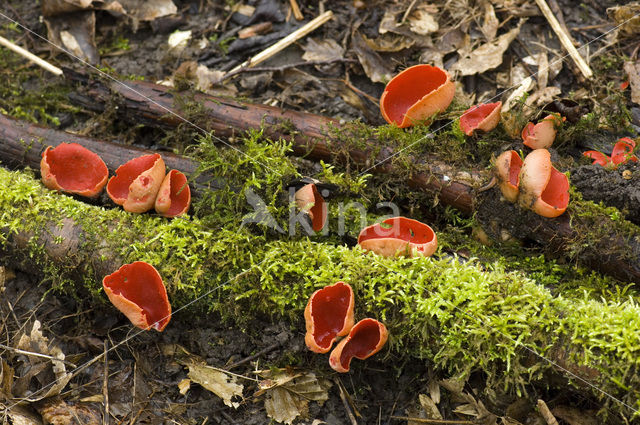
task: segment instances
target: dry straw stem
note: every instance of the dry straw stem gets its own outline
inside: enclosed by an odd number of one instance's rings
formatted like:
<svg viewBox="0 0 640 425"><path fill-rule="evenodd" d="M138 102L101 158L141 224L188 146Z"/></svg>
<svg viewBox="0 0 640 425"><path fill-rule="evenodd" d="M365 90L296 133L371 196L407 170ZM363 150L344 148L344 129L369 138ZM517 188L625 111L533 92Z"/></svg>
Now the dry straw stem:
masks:
<svg viewBox="0 0 640 425"><path fill-rule="evenodd" d="M590 79L594 74L586 62L576 49L572 42L570 35L564 30L551 10L545 0L536 0L536 3L558 37L561 43L578 67L580 71L585 78Z"/></svg>
<svg viewBox="0 0 640 425"><path fill-rule="evenodd" d="M33 62L44 69L58 76L62 75L63 71L59 68L42 59L23 48L13 43L0 35L0 44L24 57Z"/></svg>
<svg viewBox="0 0 640 425"><path fill-rule="evenodd" d="M234 72L244 67L253 67L275 55L300 39L304 37L316 29L323 25L333 17L333 12L329 10L320 15L297 30L277 42L273 45L232 69L230 73Z"/></svg>

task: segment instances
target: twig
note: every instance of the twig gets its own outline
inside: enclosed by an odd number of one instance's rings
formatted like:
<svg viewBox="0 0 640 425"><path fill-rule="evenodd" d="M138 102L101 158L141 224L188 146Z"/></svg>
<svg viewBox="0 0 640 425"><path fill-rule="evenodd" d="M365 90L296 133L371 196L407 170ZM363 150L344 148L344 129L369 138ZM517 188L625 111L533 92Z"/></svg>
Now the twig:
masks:
<svg viewBox="0 0 640 425"><path fill-rule="evenodd" d="M280 346L280 342L277 342L261 350L255 354L247 357L234 363L227 367L227 370L230 370L241 365L251 361L275 349Z"/></svg>
<svg viewBox="0 0 640 425"><path fill-rule="evenodd" d="M220 81L223 81L238 74L246 72L277 72L302 66L315 65L327 65L339 62L346 63L356 63L357 61L351 58L335 58L328 60L321 60L305 61L287 64L276 67L257 67L251 68L245 67L233 70L224 75Z"/></svg>
<svg viewBox="0 0 640 425"><path fill-rule="evenodd" d="M464 420L445 420L431 419L419 418L400 416L391 416L392 419L404 420L416 422L421 423L439 425L455 425L459 424L461 425L474 424L474 421Z"/></svg>
<svg viewBox="0 0 640 425"><path fill-rule="evenodd" d="M572 42L568 33L564 30L551 10L545 0L536 0L537 4L545 17L558 37L560 41L580 70L584 77L588 79L592 77L594 74L586 62L576 49Z"/></svg>
<svg viewBox="0 0 640 425"><path fill-rule="evenodd" d="M537 404L538 409L540 413L541 414L548 425L559 425L556 419L544 401L540 399L538 399Z"/></svg>
<svg viewBox="0 0 640 425"><path fill-rule="evenodd" d="M304 17L301 11L297 2L297 0L290 0L290 3L293 14L296 20L300 20L304 19Z"/></svg>
<svg viewBox="0 0 640 425"><path fill-rule="evenodd" d="M21 47L13 43L0 35L0 44L24 57L33 62L44 69L58 76L63 74L63 71L59 68L55 66L33 54Z"/></svg>
<svg viewBox="0 0 640 425"><path fill-rule="evenodd" d="M104 409L103 422L102 420L103 425L109 425L110 421L109 406L109 397L108 384L109 378L108 355L108 340L105 340L103 347L103 374L104 376L102 389L103 395ZM135 375L134 377L134 386L135 384Z"/></svg>
<svg viewBox="0 0 640 425"><path fill-rule="evenodd" d="M352 425L358 425L355 417L352 412L345 394L345 391L341 382L338 378L335 378L334 381L338 387L339 389L339 394Z"/></svg>
<svg viewBox="0 0 640 425"><path fill-rule="evenodd" d="M321 26L333 17L333 11L327 11L306 24L297 30L285 37L266 49L231 70L230 73L234 72L245 67L252 67L268 59Z"/></svg>

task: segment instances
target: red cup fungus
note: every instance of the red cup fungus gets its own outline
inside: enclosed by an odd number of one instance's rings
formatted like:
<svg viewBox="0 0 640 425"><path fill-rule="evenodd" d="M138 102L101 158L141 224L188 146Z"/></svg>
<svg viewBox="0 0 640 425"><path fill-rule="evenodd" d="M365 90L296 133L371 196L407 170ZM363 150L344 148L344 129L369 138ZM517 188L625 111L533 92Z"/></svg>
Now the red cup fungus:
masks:
<svg viewBox="0 0 640 425"><path fill-rule="evenodd" d="M171 170L165 177L161 185L155 200L155 210L160 214L166 217L175 217L183 214L187 212L189 208L191 200L190 188L186 176L181 172L177 170Z"/></svg>
<svg viewBox="0 0 640 425"><path fill-rule="evenodd" d="M365 318L352 327L347 337L340 341L333 350L330 355L329 362L331 367L338 372L344 373L349 371L351 361L353 357L363 360L375 354L383 347L387 340L388 336L388 332L386 326L375 319Z"/></svg>
<svg viewBox="0 0 640 425"><path fill-rule="evenodd" d="M614 146L612 151L611 160L616 166L625 163L629 161L638 162L638 158L632 154L636 146L636 142L628 137L625 137L618 140Z"/></svg>
<svg viewBox="0 0 640 425"><path fill-rule="evenodd" d="M459 124L461 129L467 136L471 136L477 130L485 132L488 132L494 129L498 124L500 120L502 103L500 101L495 103L476 105L468 109L460 118Z"/></svg>
<svg viewBox="0 0 640 425"><path fill-rule="evenodd" d="M297 206L299 210L305 212L311 220L313 230L317 232L321 231L325 226L328 213L326 203L314 183L310 183L301 188L295 193L294 198Z"/></svg>
<svg viewBox="0 0 640 425"><path fill-rule="evenodd" d="M500 189L505 199L511 202L515 202L517 200L519 193L518 187L520 182L519 176L523 161L515 150L510 150L502 153L496 160L496 168L498 176Z"/></svg>
<svg viewBox="0 0 640 425"><path fill-rule="evenodd" d="M558 114L550 114L536 124L530 122L523 128L521 136L525 145L532 149L546 149L552 146L556 136L557 129L565 119Z"/></svg>
<svg viewBox="0 0 640 425"><path fill-rule="evenodd" d="M431 65L419 64L408 68L398 74L389 81L380 99L380 107L382 115L387 122L403 128L422 122L428 123L432 116L447 109L453 99L455 91L455 86L448 73L442 69Z"/></svg>
<svg viewBox="0 0 640 425"><path fill-rule="evenodd" d="M119 310L136 326L142 329L148 330L153 328L160 332L167 326L171 317L171 307L168 300L166 289L159 273L153 266L145 262L139 261L124 265L115 272L103 278L103 287L110 301Z"/></svg>
<svg viewBox="0 0 640 425"><path fill-rule="evenodd" d="M627 137L623 137L617 141L613 148L611 157L601 152L592 150L584 152L583 155L594 160L592 164L597 164L610 169L614 169L623 164L629 161L638 162L637 156L633 155L633 151L636 145L635 141Z"/></svg>
<svg viewBox="0 0 640 425"><path fill-rule="evenodd" d="M306 327L305 343L310 350L317 353L324 353L328 352L338 336L344 336L350 331L354 324L354 298L352 288L347 284L341 281L316 291L311 295L304 312Z"/></svg>
<svg viewBox="0 0 640 425"><path fill-rule="evenodd" d="M372 251L379 255L389 257L398 255L417 256L431 256L437 248L437 236L430 226L415 220L404 217L392 217L381 222L364 228L360 233L358 239L358 243L363 249Z"/></svg>
<svg viewBox="0 0 640 425"><path fill-rule="evenodd" d="M76 194L90 198L98 196L107 182L108 176L108 168L100 157L95 153L76 143L61 143L56 147L48 146L44 152L40 163L41 174L44 185L50 189Z"/></svg>
<svg viewBox="0 0 640 425"><path fill-rule="evenodd" d="M148 211L153 208L157 194L165 176L165 165L162 157L158 154L151 154L135 158L120 166L116 171L116 175L110 179L107 185L107 192L111 199L117 204L123 206L126 211L139 213Z"/></svg>
<svg viewBox="0 0 640 425"><path fill-rule="evenodd" d="M555 169L551 163L549 150L544 149L536 149L529 154L525 159L520 172L520 184L519 186L520 194L518 199L521 206L532 210L542 216L550 218L559 216L566 210L569 200L569 183L566 175Z"/></svg>

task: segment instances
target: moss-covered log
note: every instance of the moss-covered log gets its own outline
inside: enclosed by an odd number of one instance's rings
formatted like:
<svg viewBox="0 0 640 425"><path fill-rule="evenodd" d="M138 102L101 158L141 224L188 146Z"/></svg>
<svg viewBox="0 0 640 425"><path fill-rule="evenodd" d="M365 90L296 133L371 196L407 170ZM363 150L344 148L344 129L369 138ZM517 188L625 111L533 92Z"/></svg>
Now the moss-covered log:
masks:
<svg viewBox="0 0 640 425"><path fill-rule="evenodd" d="M390 330L390 348L377 357L398 364L407 355L425 359L447 373L468 376L473 370L486 372L490 388L527 390L533 384L542 383L545 373L564 373L531 352L547 357L637 409L640 405L640 309L635 292L612 294L609 300L595 300L586 295L569 298L557 295L518 272L508 272L498 264L481 264L475 261L463 262L451 257L386 259L354 248L310 241L306 238L283 240L256 234L236 223L222 228L207 228L199 218L167 219L89 205L48 190L30 173L9 171L0 167L0 242L2 261L33 266L45 273L46 281L71 294L85 294L87 303L106 302L99 285L103 276L125 261L144 260L156 266L166 282L174 309L200 299L178 315L198 314L211 308L240 323L260 315L271 315L273 319L287 318L303 333L302 312L308 296L317 288L341 279L354 286L357 317L375 317L385 322ZM616 410L630 416L629 410L608 400ZM577 386L584 384L569 376L563 375ZM593 391L596 396L606 399L602 392Z"/></svg>
<svg viewBox="0 0 640 425"><path fill-rule="evenodd" d="M546 219L519 208L500 199L499 191L495 189L477 194L471 185L458 180L455 186L448 186L449 193L463 186L464 198L474 205L477 219L493 237L499 240L506 230L510 236L522 240L532 240L545 247L546 251L556 256L566 257L624 281L640 283L640 233L637 227L588 202L573 200L569 212L555 219ZM147 152L139 148L107 142L42 127L0 115L0 162L12 166L29 166L38 170L41 152L49 145L55 146L63 142L73 142L78 143L101 155L112 172L125 161ZM176 168L190 175L196 172L199 163L189 158L164 152L163 157L170 168ZM224 185L222 179L202 172L198 177L195 195L204 188L218 188ZM431 184L421 174L410 178L410 184L419 191ZM457 176L466 173L440 163L433 163L441 173L445 167L449 169L447 175Z"/></svg>

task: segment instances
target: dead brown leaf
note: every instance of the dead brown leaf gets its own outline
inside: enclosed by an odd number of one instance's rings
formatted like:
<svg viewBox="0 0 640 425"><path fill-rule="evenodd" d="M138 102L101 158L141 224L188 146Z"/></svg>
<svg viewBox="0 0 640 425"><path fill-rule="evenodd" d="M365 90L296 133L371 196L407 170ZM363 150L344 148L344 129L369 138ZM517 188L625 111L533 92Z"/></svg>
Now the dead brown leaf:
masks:
<svg viewBox="0 0 640 425"><path fill-rule="evenodd" d="M368 44L370 48L378 52L397 52L414 46L416 42L414 38L407 37L403 35L395 34L390 34L388 33L372 39L363 36L364 40Z"/></svg>
<svg viewBox="0 0 640 425"><path fill-rule="evenodd" d="M637 104L640 104L640 62L625 61L623 70L627 73L630 84L631 92L631 101Z"/></svg>
<svg viewBox="0 0 640 425"><path fill-rule="evenodd" d="M497 19L493 5L487 0L484 0L484 6L485 12L482 27L481 25L481 30L487 41L491 41L495 39L499 25L499 20Z"/></svg>
<svg viewBox="0 0 640 425"><path fill-rule="evenodd" d="M372 82L380 82L385 83L391 79L393 70L389 62L382 59L379 54L369 47L360 33L356 31L352 36L352 44L360 63L362 66L366 74Z"/></svg>
<svg viewBox="0 0 640 425"><path fill-rule="evenodd" d="M34 355L25 354L26 358L24 367L15 369L19 376L14 383L13 392L14 397L23 397L28 401L36 401L59 394L73 376L66 371L65 360L65 355L59 347L50 344L48 339L42 335L40 322L36 320L29 335L22 333L16 348ZM29 387L34 377L40 382L39 390L46 385L47 390L28 395L33 389ZM38 354L46 356L38 356Z"/></svg>
<svg viewBox="0 0 640 425"><path fill-rule="evenodd" d="M520 27L523 21L521 21L518 26L503 34L493 41L486 43L471 51L462 55L460 60L452 66L452 70L459 72L461 76L472 75L478 73L482 73L488 70L498 67L502 62L502 56L511 43L518 35L520 31Z"/></svg>
<svg viewBox="0 0 640 425"><path fill-rule="evenodd" d="M256 372L264 379L259 382L259 389L255 396L266 394L265 401L265 408L269 417L278 422L288 424L292 424L297 417L307 415L309 401L316 401L322 405L328 398L328 390L331 384L328 380L317 378L313 372L297 372L286 369L273 369Z"/></svg>
<svg viewBox="0 0 640 425"><path fill-rule="evenodd" d="M420 35L427 35L438 31L439 25L436 19L435 12L432 6L428 5L422 5L417 7L408 19L409 29L413 32Z"/></svg>
<svg viewBox="0 0 640 425"><path fill-rule="evenodd" d="M45 423L57 425L102 425L102 412L91 405L83 403L68 403L58 396L35 402L34 406L43 419Z"/></svg>
<svg viewBox="0 0 640 425"><path fill-rule="evenodd" d="M601 423L598 417L596 416L597 412L593 410L588 410L578 409L573 407L560 405L551 410L554 416L561 419L571 425L597 425Z"/></svg>
<svg viewBox="0 0 640 425"><path fill-rule="evenodd" d="M198 363L194 361L187 361L186 365L189 369L188 376L192 382L197 383L222 399L226 406L237 408L241 403L231 400L235 397L241 398L244 386L236 383L237 378L223 370L206 365Z"/></svg>
<svg viewBox="0 0 640 425"><path fill-rule="evenodd" d="M344 48L338 44L334 39L324 39L317 41L310 37L304 48L304 53L301 58L306 61L324 61L337 60L343 58L344 54Z"/></svg>
<svg viewBox="0 0 640 425"><path fill-rule="evenodd" d="M607 9L607 15L613 20L616 25L622 25L618 28L618 32L626 36L637 35L640 31L640 3L636 2L633 2L625 5L612 7Z"/></svg>

